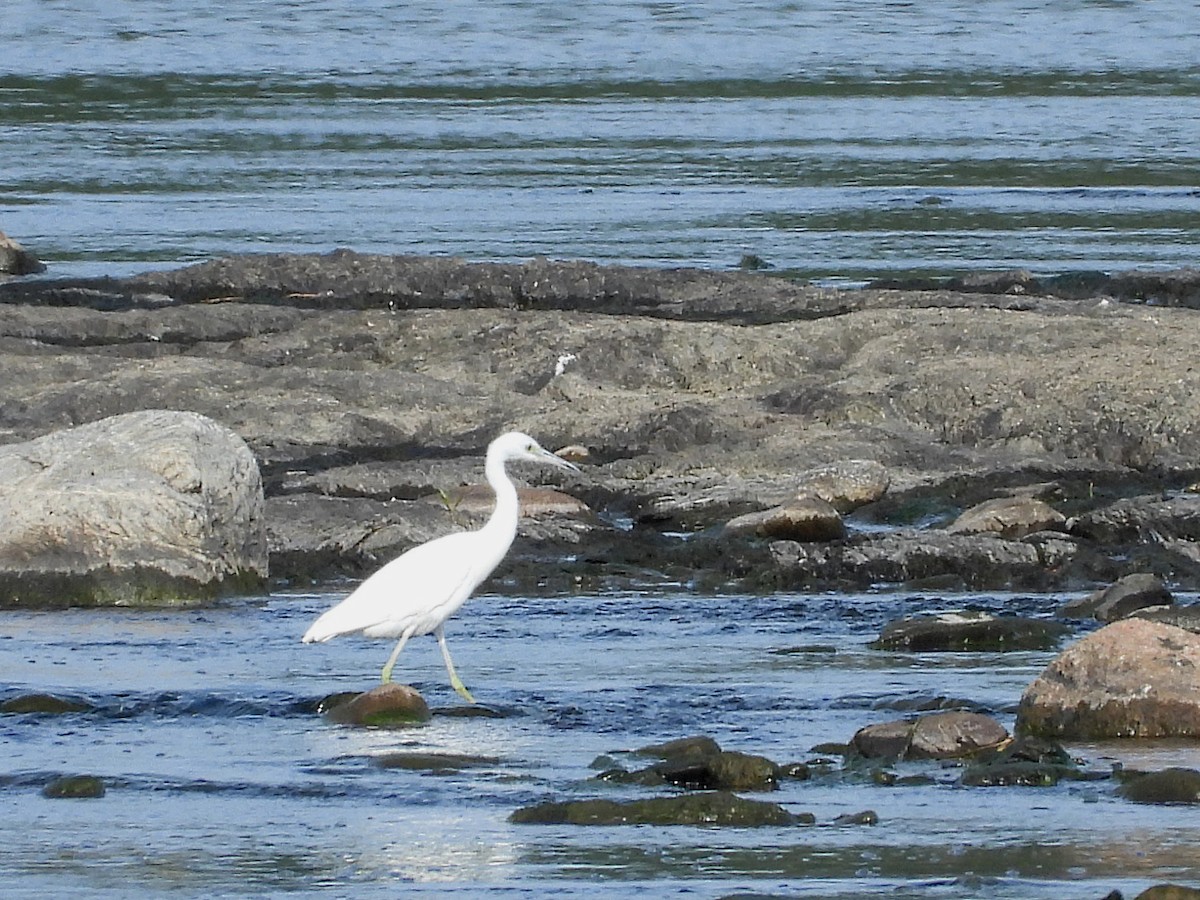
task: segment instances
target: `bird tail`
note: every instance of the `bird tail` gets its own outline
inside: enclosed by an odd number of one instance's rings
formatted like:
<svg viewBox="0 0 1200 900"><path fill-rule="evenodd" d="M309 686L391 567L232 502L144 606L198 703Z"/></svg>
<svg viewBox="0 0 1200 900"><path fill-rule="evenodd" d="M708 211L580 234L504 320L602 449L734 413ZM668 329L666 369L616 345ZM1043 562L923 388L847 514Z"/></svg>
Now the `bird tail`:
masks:
<svg viewBox="0 0 1200 900"><path fill-rule="evenodd" d="M319 616L302 637L303 643L323 642L344 633L339 627L331 613L335 612L336 607Z"/></svg>

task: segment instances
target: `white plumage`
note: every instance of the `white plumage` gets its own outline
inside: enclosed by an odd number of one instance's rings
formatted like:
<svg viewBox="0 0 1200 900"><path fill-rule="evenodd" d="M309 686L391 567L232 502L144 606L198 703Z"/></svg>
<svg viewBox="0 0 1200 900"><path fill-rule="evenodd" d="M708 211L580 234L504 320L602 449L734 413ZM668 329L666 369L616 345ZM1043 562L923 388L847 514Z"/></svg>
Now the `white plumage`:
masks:
<svg viewBox="0 0 1200 900"><path fill-rule="evenodd" d="M303 636L304 643L322 642L344 634L361 633L367 637L399 639L381 675L384 682L390 681L392 669L406 641L415 636L433 633L437 637L452 685L468 702L475 702L456 672L444 636L443 625L505 557L516 534L519 514L517 491L504 469L508 461L525 460L549 464L564 469L577 470L575 466L547 451L527 435L511 431L495 439L488 447L485 466L486 477L496 496L496 505L486 524L477 531L449 534L413 548L375 572L345 599L319 617Z"/></svg>

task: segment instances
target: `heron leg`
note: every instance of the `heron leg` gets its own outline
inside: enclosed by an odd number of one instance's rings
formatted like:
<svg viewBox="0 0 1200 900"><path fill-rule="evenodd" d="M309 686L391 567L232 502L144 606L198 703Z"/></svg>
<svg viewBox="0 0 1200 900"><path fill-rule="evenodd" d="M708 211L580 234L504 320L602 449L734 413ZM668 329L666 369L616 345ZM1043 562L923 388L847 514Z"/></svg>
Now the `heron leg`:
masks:
<svg viewBox="0 0 1200 900"><path fill-rule="evenodd" d="M390 682L393 668L399 655L411 635L406 632L399 640L382 671L382 676L381 681L386 684Z"/></svg>
<svg viewBox="0 0 1200 900"><path fill-rule="evenodd" d="M457 673L454 666L444 635L444 629L440 626L434 631L441 650L450 679L452 685L458 694L464 698L468 703L475 704L475 700Z"/></svg>

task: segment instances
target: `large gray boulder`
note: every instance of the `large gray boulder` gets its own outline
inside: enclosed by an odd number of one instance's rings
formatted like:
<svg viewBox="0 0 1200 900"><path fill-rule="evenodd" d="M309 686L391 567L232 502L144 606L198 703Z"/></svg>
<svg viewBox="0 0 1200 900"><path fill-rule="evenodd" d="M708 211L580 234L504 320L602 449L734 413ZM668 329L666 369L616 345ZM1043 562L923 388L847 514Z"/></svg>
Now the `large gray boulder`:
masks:
<svg viewBox="0 0 1200 900"><path fill-rule="evenodd" d="M92 605L171 605L210 598L221 593L259 588L268 573L262 483L255 458L240 437L209 419L194 413L151 410L115 416L0 449L0 607Z"/></svg>

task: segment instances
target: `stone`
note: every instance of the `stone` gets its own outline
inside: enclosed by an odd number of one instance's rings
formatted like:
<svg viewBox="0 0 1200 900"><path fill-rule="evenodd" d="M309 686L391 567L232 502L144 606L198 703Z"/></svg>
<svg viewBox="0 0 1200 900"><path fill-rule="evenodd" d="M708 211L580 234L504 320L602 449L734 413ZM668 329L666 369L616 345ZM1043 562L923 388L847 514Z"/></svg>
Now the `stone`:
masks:
<svg viewBox="0 0 1200 900"><path fill-rule="evenodd" d="M1191 768L1174 767L1154 772L1132 775L1117 788L1117 794L1125 799L1140 803L1171 804L1200 804L1200 771Z"/></svg>
<svg viewBox="0 0 1200 900"><path fill-rule="evenodd" d="M1075 761L1057 742L1026 735L1022 735L1009 742L978 754L960 778L959 783L965 786L1020 786L1033 787L1052 786L1065 779L1079 779L1084 777Z"/></svg>
<svg viewBox="0 0 1200 900"><path fill-rule="evenodd" d="M733 534L746 533L761 537L807 542L837 540L845 536L845 526L840 515L832 505L816 496L796 498L783 505L759 512L738 516L725 524L726 531Z"/></svg>
<svg viewBox="0 0 1200 900"><path fill-rule="evenodd" d="M1011 540L1016 540L1041 531L1065 530L1066 517L1041 500L1027 495L992 499L964 511L947 529L950 533L963 534L994 533Z"/></svg>
<svg viewBox="0 0 1200 900"><path fill-rule="evenodd" d="M41 792L44 797L52 799L93 799L105 796L106 786L101 778L90 775L72 775L57 777L43 787Z"/></svg>
<svg viewBox="0 0 1200 900"><path fill-rule="evenodd" d="M1158 884L1150 887L1138 894L1134 900L1200 900L1200 889L1181 885L1169 884Z"/></svg>
<svg viewBox="0 0 1200 900"><path fill-rule="evenodd" d="M576 516L589 514L591 510L586 503L564 492L544 487L518 487L518 495L521 516L535 518L550 515L563 515ZM451 512L476 516L488 516L495 504L495 494L489 486L479 484L453 488L440 495L428 499L446 506Z"/></svg>
<svg viewBox="0 0 1200 900"><path fill-rule="evenodd" d="M792 825L812 821L812 817L797 816L775 803L746 799L725 791L715 791L628 801L595 799L548 802L518 809L509 816L509 821L518 824L627 825L701 825L747 827Z"/></svg>
<svg viewBox="0 0 1200 900"><path fill-rule="evenodd" d="M843 515L876 501L886 493L890 484L890 477L886 467L876 460L862 459L851 459L839 461L805 471L800 476L796 496L800 498L809 496L818 498L833 506L836 511Z"/></svg>
<svg viewBox="0 0 1200 900"><path fill-rule="evenodd" d="M963 712L946 712L921 716L914 720L898 720L865 727L855 734L850 745L862 757L873 758L917 760L930 759L952 759L972 756L984 750L997 747L1010 738L1007 730L992 718L977 713Z"/></svg>
<svg viewBox="0 0 1200 900"><path fill-rule="evenodd" d="M430 719L431 715L428 705L418 691L410 686L389 682L357 695L345 702L331 705L324 714L329 721L338 724L382 728L405 727L426 722Z"/></svg>
<svg viewBox="0 0 1200 900"><path fill-rule="evenodd" d="M996 616L980 611L962 611L905 617L888 624L870 645L872 649L909 651L913 652L1046 650L1053 648L1070 629L1062 623L1019 616Z"/></svg>
<svg viewBox="0 0 1200 900"><path fill-rule="evenodd" d="M618 767L608 769L597 776L601 780L616 783L656 786L669 784L691 790L763 791L777 789L780 775L779 766L766 757L734 751L703 752L693 748L669 757L640 770L628 771Z"/></svg>
<svg viewBox="0 0 1200 900"><path fill-rule="evenodd" d="M1123 577L1114 583L1085 597L1064 604L1057 613L1061 616L1075 618L1092 617L1102 622L1112 622L1125 617L1141 609L1171 605L1174 601L1170 592L1158 576L1147 573L1136 573Z"/></svg>
<svg viewBox="0 0 1200 900"><path fill-rule="evenodd" d="M42 263L19 243L0 231L0 274L4 274L20 276L40 273L46 271L46 266Z"/></svg>
<svg viewBox="0 0 1200 900"><path fill-rule="evenodd" d="M718 753L722 750L716 740L704 734L671 740L662 743L643 746L634 751L636 755L653 757L664 759L673 759L692 756L706 756Z"/></svg>
<svg viewBox="0 0 1200 900"><path fill-rule="evenodd" d="M0 702L0 713L19 714L46 714L53 715L89 711L95 707L84 699L41 693L15 695Z"/></svg>
<svg viewBox="0 0 1200 900"><path fill-rule="evenodd" d="M0 607L96 605L174 605L262 588L267 572L263 490L256 460L240 437L212 420L196 413L151 410L115 416L0 449Z"/></svg>
<svg viewBox="0 0 1200 900"><path fill-rule="evenodd" d="M466 768L493 766L499 763L499 757L452 753L424 752L391 752L372 757L372 764L380 768L445 773L456 772Z"/></svg>
<svg viewBox="0 0 1200 900"><path fill-rule="evenodd" d="M1131 617L1106 626L1066 648L1022 694L1015 725L1018 732L1069 740L1100 740L1114 738L1200 737L1200 635L1169 625Z"/></svg>

